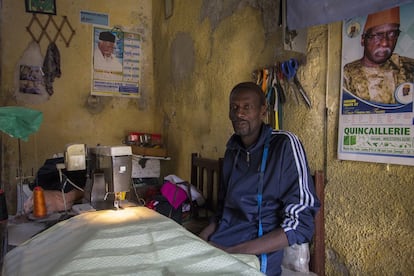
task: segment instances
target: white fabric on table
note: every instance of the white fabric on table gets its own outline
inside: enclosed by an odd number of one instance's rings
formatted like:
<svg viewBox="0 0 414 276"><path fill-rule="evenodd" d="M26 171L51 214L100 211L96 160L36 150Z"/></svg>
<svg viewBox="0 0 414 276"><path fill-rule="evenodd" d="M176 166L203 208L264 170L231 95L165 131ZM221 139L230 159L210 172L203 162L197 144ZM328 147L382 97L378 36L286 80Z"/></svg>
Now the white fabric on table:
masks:
<svg viewBox="0 0 414 276"><path fill-rule="evenodd" d="M84 213L57 224L10 251L5 258L3 266L3 275L152 275L262 275L258 269L258 261L256 256L250 255L241 256L246 262L240 260L237 256L228 254L208 244L172 220L146 207L133 207L122 210L106 210Z"/></svg>

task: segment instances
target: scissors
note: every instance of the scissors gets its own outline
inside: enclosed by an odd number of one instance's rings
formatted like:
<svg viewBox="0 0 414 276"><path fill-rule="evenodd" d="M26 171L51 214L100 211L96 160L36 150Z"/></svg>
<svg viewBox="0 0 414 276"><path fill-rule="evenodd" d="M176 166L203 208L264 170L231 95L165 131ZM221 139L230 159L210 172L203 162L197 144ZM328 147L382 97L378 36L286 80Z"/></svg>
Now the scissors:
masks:
<svg viewBox="0 0 414 276"><path fill-rule="evenodd" d="M297 77L298 62L297 60L292 58L287 61L283 62L281 65L283 73L291 84L292 80L296 90L294 90L299 92L309 108L311 108L311 102L306 92L303 88ZM297 97L296 93L295 96Z"/></svg>
<svg viewBox="0 0 414 276"><path fill-rule="evenodd" d="M298 64L297 60L292 58L292 59L287 60L289 61L282 62L281 66L283 74L285 75L288 80L291 80L296 74L298 68Z"/></svg>

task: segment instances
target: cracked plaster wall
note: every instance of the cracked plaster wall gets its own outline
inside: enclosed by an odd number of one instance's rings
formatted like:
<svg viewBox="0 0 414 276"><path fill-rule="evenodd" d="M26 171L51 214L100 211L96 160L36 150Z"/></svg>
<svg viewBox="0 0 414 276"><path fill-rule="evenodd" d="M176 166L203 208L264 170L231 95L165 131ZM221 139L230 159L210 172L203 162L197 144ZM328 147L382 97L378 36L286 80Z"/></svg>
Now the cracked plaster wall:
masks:
<svg viewBox="0 0 414 276"><path fill-rule="evenodd" d="M314 105L310 111L303 105L297 105L290 94L284 108L284 128L297 134L304 144L312 171L325 168L327 181L325 202L326 236L326 275L412 275L414 271L412 262L414 258L412 233L414 229L412 215L414 211L412 201L413 195L414 173L412 167L351 161L339 161L336 157L340 75L341 35L341 23L309 28L306 60L297 74ZM275 1L184 1L175 0L173 16L166 20L158 20L154 26L156 92L162 118L162 127L168 138L169 151L174 159L164 168L167 173L175 173L185 179L189 179L190 152L199 152L204 156L214 158L223 156L226 141L233 131L228 119L228 93L236 83L252 79L253 70L269 65L278 60L282 61L294 55L283 50L281 43L281 30L276 24L277 5L274 13L268 13ZM162 18L162 1L158 1L154 8L154 18Z"/></svg>

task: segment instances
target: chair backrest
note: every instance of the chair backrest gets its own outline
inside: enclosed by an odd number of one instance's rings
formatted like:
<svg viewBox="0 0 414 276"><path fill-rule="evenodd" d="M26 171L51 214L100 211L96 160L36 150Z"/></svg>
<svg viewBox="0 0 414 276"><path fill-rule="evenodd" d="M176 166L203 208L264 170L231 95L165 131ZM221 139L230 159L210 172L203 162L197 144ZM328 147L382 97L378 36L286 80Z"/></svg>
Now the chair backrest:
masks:
<svg viewBox="0 0 414 276"><path fill-rule="evenodd" d="M216 159L203 158L197 153L191 153L191 184L195 186L202 194L206 202L204 207L211 211L217 211L218 192L221 184L223 159L222 158Z"/></svg>
<svg viewBox="0 0 414 276"><path fill-rule="evenodd" d="M314 182L317 195L321 203L321 206L315 218L315 228L314 233L310 255L310 270L320 276L325 276L325 232L324 223L325 225L324 216L324 198L325 180L325 176L323 172L319 170L316 170L314 176Z"/></svg>

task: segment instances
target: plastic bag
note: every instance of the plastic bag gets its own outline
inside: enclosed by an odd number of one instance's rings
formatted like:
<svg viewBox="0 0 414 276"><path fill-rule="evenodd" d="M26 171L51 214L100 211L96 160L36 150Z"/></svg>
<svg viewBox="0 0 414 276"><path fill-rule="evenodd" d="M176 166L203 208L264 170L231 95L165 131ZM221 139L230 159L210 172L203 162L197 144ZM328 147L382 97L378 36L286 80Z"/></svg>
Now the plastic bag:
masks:
<svg viewBox="0 0 414 276"><path fill-rule="evenodd" d="M35 41L31 41L23 53L22 56L16 64L14 80L15 85L14 90L15 90L14 94L15 98L18 103L24 103L32 105L35 104L40 104L46 102L50 96L46 90L44 79L44 74L42 68L44 61L39 44Z"/></svg>
<svg viewBox="0 0 414 276"><path fill-rule="evenodd" d="M43 114L39 111L21 107L8 106L6 107L0 107L0 130L10 135L11 137L20 138L27 142L29 134L37 132L43 120Z"/></svg>
<svg viewBox="0 0 414 276"><path fill-rule="evenodd" d="M297 244L291 245L291 246L284 249L284 254L283 258L282 265L283 266L293 271L308 273L309 271L309 259L310 261L309 245L308 243L305 243L301 244Z"/></svg>

